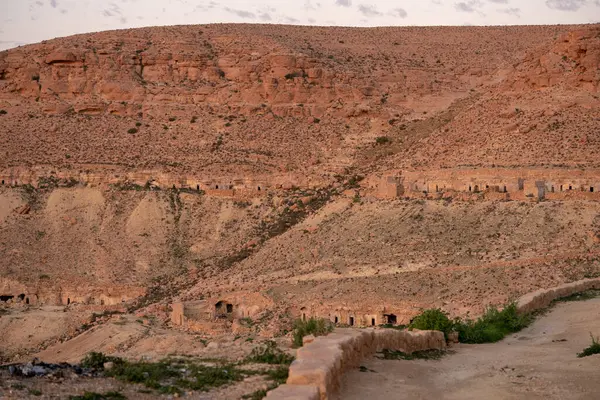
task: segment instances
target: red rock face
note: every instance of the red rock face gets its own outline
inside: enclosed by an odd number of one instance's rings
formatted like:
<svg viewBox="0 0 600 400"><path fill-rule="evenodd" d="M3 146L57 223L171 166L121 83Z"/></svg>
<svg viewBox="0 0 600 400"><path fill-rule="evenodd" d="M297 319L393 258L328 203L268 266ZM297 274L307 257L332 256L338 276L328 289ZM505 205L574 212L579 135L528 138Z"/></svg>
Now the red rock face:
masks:
<svg viewBox="0 0 600 400"><path fill-rule="evenodd" d="M339 173L356 162L361 163L376 136L407 136L400 129L428 120L460 98L483 97L433 129L433 134L445 137L433 142L423 142L423 135L411 133L409 140L402 138L401 161L393 166L415 166L439 163L438 146L465 148L461 141L445 134L445 129L464 133L465 125L497 127L506 132L519 132L520 138L535 131L535 117L527 126L513 122L504 126L496 114L479 122L468 113L487 113L499 93L510 98L501 107L515 110L512 92L531 93L543 86L560 90L576 87L589 92L597 91L598 28L548 27L458 28L382 28L368 29L235 25L150 28L96 33L57 39L0 53L0 109L6 110L0 132L0 168L39 164L67 167L73 165L120 165L129 168L157 168L177 173L196 173L249 176L292 172L314 177ZM583 107L596 107L591 98L579 100ZM457 164L453 157L443 156L449 165Z"/></svg>
<svg viewBox="0 0 600 400"><path fill-rule="evenodd" d="M508 78L506 83L508 87L517 90L539 89L560 86L569 91L581 90L589 92L599 92L600 73L598 67L600 63L600 28L595 28L581 30L577 30L564 34L547 48L533 53L521 65L517 66L514 73Z"/></svg>

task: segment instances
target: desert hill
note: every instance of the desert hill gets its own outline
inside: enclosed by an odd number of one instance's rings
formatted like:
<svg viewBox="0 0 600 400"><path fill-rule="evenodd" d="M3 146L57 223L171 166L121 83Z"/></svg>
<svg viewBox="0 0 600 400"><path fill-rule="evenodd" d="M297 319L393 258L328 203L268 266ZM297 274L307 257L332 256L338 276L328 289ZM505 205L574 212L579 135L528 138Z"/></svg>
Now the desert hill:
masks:
<svg viewBox="0 0 600 400"><path fill-rule="evenodd" d="M314 315L345 323L362 323L407 322L423 307L441 307L455 316L480 312L487 304L499 304L533 290L600 274L600 157L600 26L571 26L383 28L362 29L259 25L213 25L134 29L72 36L0 52L0 304L11 311L10 330L19 329L19 315L33 307L60 306L80 319L88 312L121 312L156 317L162 327L212 334L281 336L298 316ZM61 322L48 327L49 335L0 348L0 358L12 359L82 332Z"/></svg>

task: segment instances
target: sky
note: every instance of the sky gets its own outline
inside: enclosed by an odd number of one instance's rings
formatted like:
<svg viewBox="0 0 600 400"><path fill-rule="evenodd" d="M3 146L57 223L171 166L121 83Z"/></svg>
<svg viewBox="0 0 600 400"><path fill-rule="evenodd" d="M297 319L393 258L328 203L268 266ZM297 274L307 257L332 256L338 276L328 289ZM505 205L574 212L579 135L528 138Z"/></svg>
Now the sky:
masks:
<svg viewBox="0 0 600 400"><path fill-rule="evenodd" d="M473 25L572 24L600 22L600 0L351 0L135 0L0 0L0 50L68 35L106 30L163 25L221 23L260 23L345 26Z"/></svg>

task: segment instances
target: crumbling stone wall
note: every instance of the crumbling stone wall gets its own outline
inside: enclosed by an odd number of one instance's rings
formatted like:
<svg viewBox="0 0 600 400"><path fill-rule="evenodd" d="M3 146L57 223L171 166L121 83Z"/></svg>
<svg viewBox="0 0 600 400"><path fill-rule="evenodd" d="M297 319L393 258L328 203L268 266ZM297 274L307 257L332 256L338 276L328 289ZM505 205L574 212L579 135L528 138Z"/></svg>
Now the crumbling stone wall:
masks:
<svg viewBox="0 0 600 400"><path fill-rule="evenodd" d="M409 353L422 350L435 349L442 350L446 348L444 333L436 331L403 331L391 329L367 329L363 330L345 329L337 329L332 333L326 336L318 337L298 350L296 360L291 364L287 383L268 393L267 398L272 400L289 399L303 400L330 399L339 391L343 375L346 371L358 367L362 359L376 352L385 349L403 351Z"/></svg>
<svg viewBox="0 0 600 400"><path fill-rule="evenodd" d="M600 278L594 278L592 279L587 279L561 285L553 288L545 289L540 289L534 292L525 295L520 298L517 303L517 308L520 313L529 313L541 309L547 308L554 300L572 295L578 293L593 289L600 289Z"/></svg>

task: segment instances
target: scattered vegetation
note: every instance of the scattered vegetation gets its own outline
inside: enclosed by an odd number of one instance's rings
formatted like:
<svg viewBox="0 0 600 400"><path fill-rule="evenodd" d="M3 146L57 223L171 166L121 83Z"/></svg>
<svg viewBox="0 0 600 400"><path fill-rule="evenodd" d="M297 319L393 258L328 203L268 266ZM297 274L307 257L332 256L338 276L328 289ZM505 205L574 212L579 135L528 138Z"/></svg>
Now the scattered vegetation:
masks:
<svg viewBox="0 0 600 400"><path fill-rule="evenodd" d="M221 386L236 381L241 381L248 372L239 369L233 364L206 365L189 360L167 359L156 362L134 362L115 357L107 356L101 353L89 353L81 363L82 367L103 371L104 375L112 377L125 382L142 384L149 388L164 393L180 393L182 389L198 391L207 391L212 388ZM103 365L107 362L113 362L112 368L105 370Z"/></svg>
<svg viewBox="0 0 600 400"><path fill-rule="evenodd" d="M448 318L447 314L440 309L430 309L423 311L423 313L414 318L409 327L410 329L429 330L435 330L443 332L448 339L448 334L454 329L455 323Z"/></svg>
<svg viewBox="0 0 600 400"><path fill-rule="evenodd" d="M279 349L274 341L268 341L263 345L259 346L253 349L250 355L246 358L246 362L250 362L276 365L289 365L294 359L294 357L290 355Z"/></svg>
<svg viewBox="0 0 600 400"><path fill-rule="evenodd" d="M307 75L303 72L295 71L296 72L289 73L285 75L285 79L287 80L291 80L297 77L304 77Z"/></svg>
<svg viewBox="0 0 600 400"><path fill-rule="evenodd" d="M409 328L413 329L428 330L438 330L444 332L447 339L449 332L456 331L459 335L459 341L463 343L489 343L496 342L502 339L507 335L511 333L517 332L526 327L531 323L534 317L530 314L518 314L516 303L513 302L506 305L501 311L494 307L488 307L484 314L476 320L462 320L458 318L452 321L448 317L442 310L438 309L425 310L422 314L414 318Z"/></svg>
<svg viewBox="0 0 600 400"><path fill-rule="evenodd" d="M219 135L216 140L212 145L211 151L214 151L212 152L219 150L223 143L223 139L222 135Z"/></svg>
<svg viewBox="0 0 600 400"><path fill-rule="evenodd" d="M502 339L507 335L511 333L517 332L528 326L532 321L534 317L530 314L519 314L517 311L516 301L505 306L500 312L496 307L488 307L484 315L475 321L468 320L464 322L457 320L455 323L455 329L459 334L459 341L465 343L487 343L496 342Z"/></svg>
<svg viewBox="0 0 600 400"><path fill-rule="evenodd" d="M107 356L102 353L98 352L92 352L87 354L81 362L81 366L84 368L88 368L98 370L104 370L104 364L108 362L117 362L122 360L116 357Z"/></svg>
<svg viewBox="0 0 600 400"><path fill-rule="evenodd" d="M381 355L377 358L388 360L414 360L418 359L431 360L438 360L445 356L449 352L435 349L429 350L418 351L411 353L405 353L401 351L393 351L385 349L381 353Z"/></svg>
<svg viewBox="0 0 600 400"><path fill-rule="evenodd" d="M3 109L0 110L0 115L6 115L7 113L7 111Z"/></svg>
<svg viewBox="0 0 600 400"><path fill-rule="evenodd" d="M112 391L102 394L97 393L93 392L88 392L86 391L83 395L79 396L70 396L68 400L125 400L128 398L119 392Z"/></svg>
<svg viewBox="0 0 600 400"><path fill-rule="evenodd" d="M138 132L138 129L134 128L130 128L128 131L129 134L134 134Z"/></svg>
<svg viewBox="0 0 600 400"><path fill-rule="evenodd" d="M376 138L376 144L379 145L384 145L389 144L391 143L391 139L389 137L385 136L381 136Z"/></svg>
<svg viewBox="0 0 600 400"><path fill-rule="evenodd" d="M334 327L330 321L323 319L311 318L305 321L301 320L297 320L294 327L293 336L293 343L295 347L301 347L303 344L303 338L308 335L320 336L324 336L333 331Z"/></svg>
<svg viewBox="0 0 600 400"><path fill-rule="evenodd" d="M248 376L255 375L264 375L271 383L268 388L244 396L245 399L261 399L266 396L266 392L275 388L286 381L289 373L289 364L293 361L292 357L276 347L275 341L268 341L263 345L255 348L247 359L241 363L235 364L224 363L219 360L212 360L210 365L204 364L207 360L202 361L187 359L165 359L154 363L142 361L138 362L128 361L118 357L107 356L101 353L90 353L81 362L81 367L93 369L107 376L129 383L142 384L148 388L166 394L181 394L184 390L199 391L205 391L231 383L241 381ZM87 392L82 396L70 397L71 400L115 400L126 399L123 395L117 392L110 392L102 394ZM245 363L259 363L275 365L278 367L265 370L245 370L239 366ZM110 369L103 366L108 362L113 363Z"/></svg>
<svg viewBox="0 0 600 400"><path fill-rule="evenodd" d="M600 354L600 338L596 337L594 337L590 332L592 343L589 347L585 348L582 352L577 354L578 357L581 358L597 354Z"/></svg>
<svg viewBox="0 0 600 400"><path fill-rule="evenodd" d="M42 395L42 391L37 389L29 389L28 392L31 395L36 396L40 396Z"/></svg>
<svg viewBox="0 0 600 400"><path fill-rule="evenodd" d="M192 124L197 122L198 118L197 116L193 116L191 119L191 121L190 121Z"/></svg>
<svg viewBox="0 0 600 400"><path fill-rule="evenodd" d="M562 298L557 299L552 303L562 302L583 301L592 299L598 297L600 297L600 290L592 290L594 289L582 292L573 294Z"/></svg>

